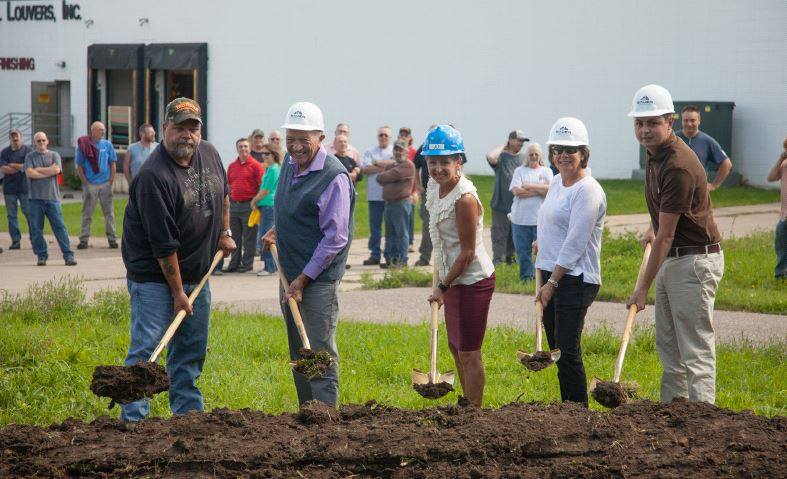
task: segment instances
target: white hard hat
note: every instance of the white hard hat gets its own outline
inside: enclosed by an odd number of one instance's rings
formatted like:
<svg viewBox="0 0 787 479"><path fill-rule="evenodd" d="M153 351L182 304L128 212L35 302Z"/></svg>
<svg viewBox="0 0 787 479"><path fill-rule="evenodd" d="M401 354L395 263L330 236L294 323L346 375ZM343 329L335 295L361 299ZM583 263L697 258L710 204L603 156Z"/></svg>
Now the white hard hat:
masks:
<svg viewBox="0 0 787 479"><path fill-rule="evenodd" d="M280 128L307 131L324 131L324 121L322 112L317 106L309 102L297 102L290 107L286 115L285 122Z"/></svg>
<svg viewBox="0 0 787 479"><path fill-rule="evenodd" d="M674 105L671 95L667 89L659 85L654 84L650 84L641 88L636 92L632 102L632 109L628 114L629 117L642 117L659 116L670 113L674 113Z"/></svg>
<svg viewBox="0 0 787 479"><path fill-rule="evenodd" d="M589 139L587 130L583 122L576 118L572 117L565 117L557 120L550 129L549 136L547 143L549 145L582 146L582 145L589 146Z"/></svg>

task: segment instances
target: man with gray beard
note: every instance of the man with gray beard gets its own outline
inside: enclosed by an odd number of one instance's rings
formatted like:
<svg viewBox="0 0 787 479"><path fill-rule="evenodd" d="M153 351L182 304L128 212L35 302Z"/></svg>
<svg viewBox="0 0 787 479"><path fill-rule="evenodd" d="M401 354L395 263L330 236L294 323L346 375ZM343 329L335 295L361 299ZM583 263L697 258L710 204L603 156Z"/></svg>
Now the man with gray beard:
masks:
<svg viewBox="0 0 787 479"><path fill-rule="evenodd" d="M215 254L220 248L226 256L236 249L229 226L229 187L219 154L211 144L201 140L201 108L195 101L178 97L167 106L163 128L163 142L151 154L131 183L122 236L122 254L127 273L127 285L131 300L131 338L125 365L132 365L139 361L146 361L162 337L175 313L184 309L190 316L180 326L167 348L167 370L170 382L169 401L173 414L184 414L190 411L204 409L204 400L195 382L201 374L206 354L211 298L209 282L204 287L192 305L188 305L188 296L208 270ZM148 399L123 405L121 417L127 421L136 421L146 418L150 409Z"/></svg>

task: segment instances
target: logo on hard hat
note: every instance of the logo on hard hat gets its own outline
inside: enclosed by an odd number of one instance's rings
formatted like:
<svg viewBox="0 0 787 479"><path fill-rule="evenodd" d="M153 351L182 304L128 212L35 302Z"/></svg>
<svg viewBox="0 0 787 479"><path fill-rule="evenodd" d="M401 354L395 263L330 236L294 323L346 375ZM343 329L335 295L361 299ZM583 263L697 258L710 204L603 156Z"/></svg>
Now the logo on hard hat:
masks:
<svg viewBox="0 0 787 479"><path fill-rule="evenodd" d="M291 118L295 118L304 119L306 118L304 114L299 110L297 110L293 112L292 111Z"/></svg>
<svg viewBox="0 0 787 479"><path fill-rule="evenodd" d="M443 150L445 149L445 145L443 144L429 144L429 150Z"/></svg>
<svg viewBox="0 0 787 479"><path fill-rule="evenodd" d="M572 134L571 130L564 125L563 124L556 132L557 134L564 135L570 135Z"/></svg>
<svg viewBox="0 0 787 479"><path fill-rule="evenodd" d="M646 104L654 105L656 103L646 95L642 97L637 101L637 104L641 105Z"/></svg>

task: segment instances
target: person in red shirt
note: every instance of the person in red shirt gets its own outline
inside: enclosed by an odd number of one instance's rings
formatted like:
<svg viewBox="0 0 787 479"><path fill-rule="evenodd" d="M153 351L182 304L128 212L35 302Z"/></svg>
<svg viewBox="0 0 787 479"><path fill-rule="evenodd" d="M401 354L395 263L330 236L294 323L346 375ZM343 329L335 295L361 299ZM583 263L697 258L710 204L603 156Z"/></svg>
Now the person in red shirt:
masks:
<svg viewBox="0 0 787 479"><path fill-rule="evenodd" d="M265 168L251 156L251 149L249 141L244 137L236 141L237 159L228 166L227 175L230 191L230 230L236 238L238 248L232 255L228 267L224 272L233 272L244 273L252 270L256 244L257 226L249 227L248 220L252 210L251 201L259 190Z"/></svg>

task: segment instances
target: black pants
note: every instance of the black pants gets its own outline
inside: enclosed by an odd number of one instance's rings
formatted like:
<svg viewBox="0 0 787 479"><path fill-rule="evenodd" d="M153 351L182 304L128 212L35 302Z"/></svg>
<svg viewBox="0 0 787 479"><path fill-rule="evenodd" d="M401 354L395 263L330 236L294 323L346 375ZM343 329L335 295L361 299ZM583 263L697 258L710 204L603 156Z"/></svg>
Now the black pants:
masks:
<svg viewBox="0 0 787 479"><path fill-rule="evenodd" d="M543 316L543 323L550 349L560 348L561 352L561 357L557 363L561 395L562 401L572 401L588 405L587 380L581 354L581 336L588 307L592 304L599 290L599 285L583 282L583 275L577 276L564 275L551 300L544 309ZM542 270L542 276L544 283L550 278L551 272Z"/></svg>
<svg viewBox="0 0 787 479"><path fill-rule="evenodd" d="M248 226L248 219L251 212L251 207L249 202L239 202L231 201L230 206L230 228L237 247L236 251L232 253L228 269L235 270L240 266L247 268L251 268L253 264L256 247L257 226L251 227Z"/></svg>

